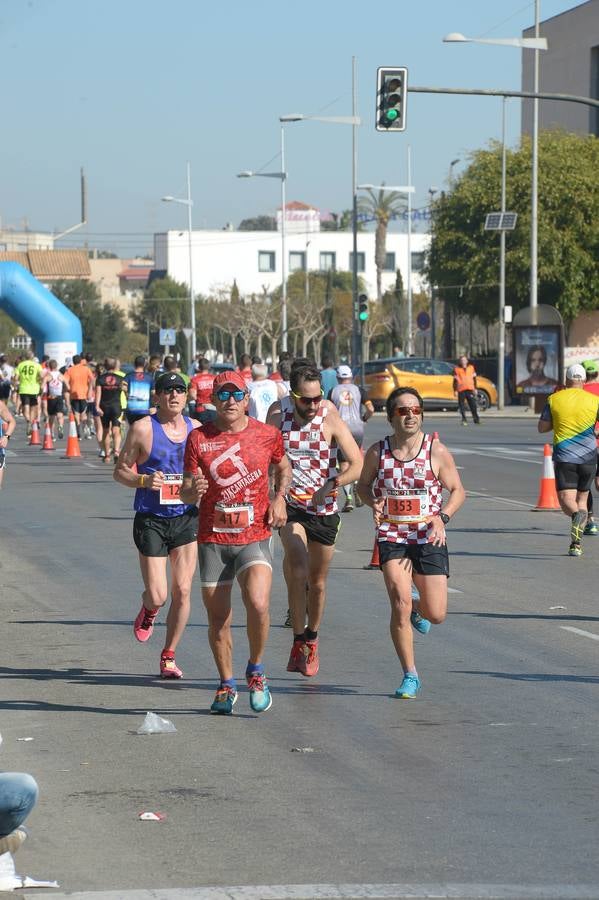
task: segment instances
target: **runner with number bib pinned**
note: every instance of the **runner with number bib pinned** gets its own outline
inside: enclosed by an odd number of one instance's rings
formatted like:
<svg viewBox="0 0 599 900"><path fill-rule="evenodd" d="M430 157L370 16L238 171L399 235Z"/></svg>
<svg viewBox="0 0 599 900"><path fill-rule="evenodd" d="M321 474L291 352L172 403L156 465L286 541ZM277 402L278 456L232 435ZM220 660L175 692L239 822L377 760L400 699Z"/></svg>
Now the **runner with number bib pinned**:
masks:
<svg viewBox="0 0 599 900"><path fill-rule="evenodd" d="M134 635L139 642L146 642L152 634L157 614L168 598L167 560L171 568L171 603L166 622L166 638L160 661L160 673L163 678L182 678L182 673L175 662L175 652L190 615L191 587L197 559L197 540L198 510L196 505L184 503L179 496L183 477L183 462L185 445L189 433L200 423L181 414L186 403L187 389L185 381L178 373L165 373L155 381L156 413L137 420L131 425L114 471L115 480L127 487L136 489L134 505L136 512L133 528L134 541L138 550L144 589L141 609L134 623Z"/></svg>
<svg viewBox="0 0 599 900"><path fill-rule="evenodd" d="M464 501L465 493L452 456L444 445L422 431L423 400L415 389L398 387L388 397L385 408L394 432L368 449L358 487L362 500L373 509L381 566L391 605L391 636L404 673L403 681L394 694L403 699L414 699L421 687L415 663L412 627L425 634L432 624L444 622L447 610L447 584L449 565L445 528ZM415 605L412 599L412 579L420 594L419 604ZM451 492L443 510L442 489Z"/></svg>
<svg viewBox="0 0 599 900"><path fill-rule="evenodd" d="M272 578L271 531L286 522L285 492L290 480L290 469L279 430L247 416L248 388L243 373L228 371L215 376L212 399L216 410L216 420L192 432L187 441L181 497L187 503L197 503L207 479L208 487L201 504L199 535L199 560L203 599L208 615L210 644L220 677L220 683L211 707L211 713L230 715L238 696L233 671L231 626L232 622L231 591L234 580L238 581L246 610L249 653L246 675L252 711L263 712L270 708L272 700L262 661L270 624L269 608ZM269 470L271 466L274 473L274 495L271 500L269 489Z"/></svg>

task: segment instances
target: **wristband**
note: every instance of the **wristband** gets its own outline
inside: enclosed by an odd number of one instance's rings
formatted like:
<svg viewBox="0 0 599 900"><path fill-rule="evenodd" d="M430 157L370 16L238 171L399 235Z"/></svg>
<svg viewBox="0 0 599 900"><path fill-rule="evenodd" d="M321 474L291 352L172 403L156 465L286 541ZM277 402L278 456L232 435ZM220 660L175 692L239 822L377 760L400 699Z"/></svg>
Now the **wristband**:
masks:
<svg viewBox="0 0 599 900"><path fill-rule="evenodd" d="M146 474L142 474L140 475L139 476L138 487L141 489L145 488L145 484L147 479L147 475Z"/></svg>

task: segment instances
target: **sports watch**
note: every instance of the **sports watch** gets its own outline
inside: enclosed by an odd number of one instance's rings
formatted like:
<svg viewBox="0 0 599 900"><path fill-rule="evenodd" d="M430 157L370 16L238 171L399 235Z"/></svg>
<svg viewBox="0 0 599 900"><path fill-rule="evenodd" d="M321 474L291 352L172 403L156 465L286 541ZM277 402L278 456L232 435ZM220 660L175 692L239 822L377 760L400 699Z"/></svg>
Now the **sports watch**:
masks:
<svg viewBox="0 0 599 900"><path fill-rule="evenodd" d="M447 525L450 520L450 516L443 512L439 512L439 517L442 521L444 525Z"/></svg>

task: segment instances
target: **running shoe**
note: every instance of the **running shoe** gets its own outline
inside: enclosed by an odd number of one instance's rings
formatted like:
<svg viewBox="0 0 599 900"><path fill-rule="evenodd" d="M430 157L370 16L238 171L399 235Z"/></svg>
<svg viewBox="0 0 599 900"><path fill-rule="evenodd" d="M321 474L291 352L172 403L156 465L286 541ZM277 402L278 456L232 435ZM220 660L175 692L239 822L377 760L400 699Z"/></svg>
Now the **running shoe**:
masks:
<svg viewBox="0 0 599 900"><path fill-rule="evenodd" d="M141 610L135 620L133 628L136 639L141 642L147 642L152 635L156 616L150 614L142 602Z"/></svg>
<svg viewBox="0 0 599 900"><path fill-rule="evenodd" d="M250 703L251 709L255 712L263 712L269 709L272 705L272 697L264 674L257 673L246 678L250 693Z"/></svg>
<svg viewBox="0 0 599 900"><path fill-rule="evenodd" d="M64 429L62 426L58 426L58 437L59 439L63 439L64 437Z"/></svg>
<svg viewBox="0 0 599 900"><path fill-rule="evenodd" d="M83 433L84 439L91 439L91 434L90 429L88 425L84 425L83 428Z"/></svg>
<svg viewBox="0 0 599 900"><path fill-rule="evenodd" d="M404 699L415 699L420 689L420 682L418 676L412 673L408 673L404 675L402 683L395 693L396 697Z"/></svg>
<svg viewBox="0 0 599 900"><path fill-rule="evenodd" d="M292 626L292 622L291 613L290 609L288 609L284 623L284 627L291 628Z"/></svg>
<svg viewBox="0 0 599 900"><path fill-rule="evenodd" d="M568 553L569 556L577 557L581 557L583 555L583 551L580 542L572 542L569 548Z"/></svg>
<svg viewBox="0 0 599 900"><path fill-rule="evenodd" d="M571 543L579 543L584 531L584 523L586 524L587 515L586 511L580 510L572 516L571 533Z"/></svg>
<svg viewBox="0 0 599 900"><path fill-rule="evenodd" d="M353 511L354 507L353 503L351 499L348 499L345 504L342 510L343 513L347 513Z"/></svg>
<svg viewBox="0 0 599 900"><path fill-rule="evenodd" d="M161 656L160 663L160 677L164 679L181 679L183 675L182 671L176 664L175 657L167 657Z"/></svg>
<svg viewBox="0 0 599 900"><path fill-rule="evenodd" d="M596 522L593 520L588 521L584 529L584 535L596 535L599 533L599 529Z"/></svg>
<svg viewBox="0 0 599 900"><path fill-rule="evenodd" d="M105 458L106 454L104 450L102 448L99 452L99 457L103 459Z"/></svg>
<svg viewBox="0 0 599 900"><path fill-rule="evenodd" d="M467 426L468 424L466 420L463 420L461 424L463 425L461 426Z"/></svg>
<svg viewBox="0 0 599 900"><path fill-rule="evenodd" d="M360 508L364 506L364 503L357 492L355 494L355 502L356 508Z"/></svg>
<svg viewBox="0 0 599 900"><path fill-rule="evenodd" d="M7 853L13 854L18 850L21 845L27 838L27 833L25 829L19 827L0 839L0 855Z"/></svg>
<svg viewBox="0 0 599 900"><path fill-rule="evenodd" d="M238 696L236 689L226 685L220 685L216 692L214 700L210 708L210 712L214 714L227 715L231 715Z"/></svg>
<svg viewBox="0 0 599 900"><path fill-rule="evenodd" d="M286 671L295 672L299 672L306 677L311 677L317 675L319 668L318 639L311 641L294 641Z"/></svg>
<svg viewBox="0 0 599 900"><path fill-rule="evenodd" d="M410 617L412 626L421 634L425 635L428 634L431 628L431 622L423 617L421 615L417 610L413 609Z"/></svg>

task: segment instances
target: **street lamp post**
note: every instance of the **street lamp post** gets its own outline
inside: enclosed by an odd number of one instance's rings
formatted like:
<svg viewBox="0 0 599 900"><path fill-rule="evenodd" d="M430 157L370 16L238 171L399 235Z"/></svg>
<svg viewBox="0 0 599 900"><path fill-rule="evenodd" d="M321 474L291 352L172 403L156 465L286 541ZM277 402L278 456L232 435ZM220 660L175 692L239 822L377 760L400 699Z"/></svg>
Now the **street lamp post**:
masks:
<svg viewBox="0 0 599 900"><path fill-rule="evenodd" d="M281 351L287 351L288 347L287 289L286 266L286 185L287 173L285 169L285 144L284 127L281 123L281 171L267 173L248 170L238 173L237 178L263 177L280 179L281 185L281 252L282 256L281 263L282 288L281 317Z"/></svg>
<svg viewBox="0 0 599 900"><path fill-rule="evenodd" d="M406 193L408 196L408 223L407 244L408 248L406 293L408 304L408 314L406 355L410 356L413 351L413 339L412 332L413 322L411 273L412 275L411 260L411 195L415 192L415 188L412 184L399 186L387 185L361 184L356 186L358 190L380 190L386 192L395 192ZM411 167L410 154L408 151L408 171L409 179L411 182Z"/></svg>
<svg viewBox="0 0 599 900"><path fill-rule="evenodd" d="M280 123L286 123L302 121L315 121L333 124L348 124L352 126L352 223L353 245L352 287L352 361L354 365L358 362L358 348L357 315L358 301L357 238L357 138L356 129L361 123L361 119L356 113L356 71L355 58L352 58L352 116L328 116L308 115L300 113L287 114L279 117Z"/></svg>
<svg viewBox="0 0 599 900"><path fill-rule="evenodd" d="M533 98L532 160L531 183L531 225L530 248L531 259L529 304L531 308L536 308L538 291L538 97ZM535 0L535 38L474 38L466 37L460 33L450 33L443 38L443 42L464 42L508 46L524 49L531 49L535 51L534 64L534 81L533 92L536 96L539 92L539 51L548 49L546 38L539 37L540 0Z"/></svg>
<svg viewBox="0 0 599 900"><path fill-rule="evenodd" d="M188 218L188 241L189 263L190 316L191 338L191 357L190 364L193 366L195 360L197 348L196 343L196 327L195 304L195 297L193 275L193 261L192 242L193 238L192 225L192 212L193 202L191 196L191 168L189 160L187 163L187 198L179 198L169 195L162 197L162 202L170 202L179 203L187 206Z"/></svg>

